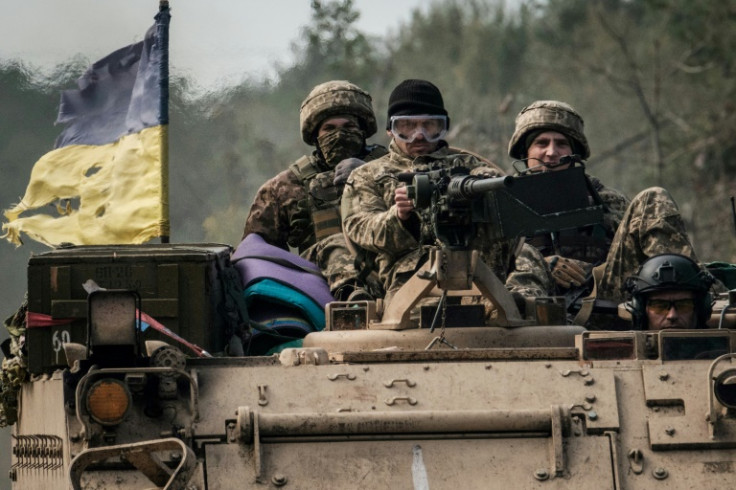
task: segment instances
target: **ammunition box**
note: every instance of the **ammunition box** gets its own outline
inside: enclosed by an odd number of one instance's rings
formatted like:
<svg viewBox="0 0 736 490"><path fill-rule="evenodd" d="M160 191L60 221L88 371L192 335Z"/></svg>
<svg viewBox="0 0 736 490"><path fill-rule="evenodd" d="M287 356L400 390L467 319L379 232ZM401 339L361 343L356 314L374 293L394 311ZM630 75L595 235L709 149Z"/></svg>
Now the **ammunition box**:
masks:
<svg viewBox="0 0 736 490"><path fill-rule="evenodd" d="M28 271L28 296L30 317L43 320L30 321L27 331L29 372L36 374L46 372L66 365L63 344L69 342L85 344L87 340L87 292L83 285L91 280L100 288L134 290L141 297L141 310L187 341L209 352L221 351L225 343L226 318L221 313L224 290L222 269L230 267L230 246L216 244L149 244L143 245L83 246L58 249L30 257ZM151 327L147 327L141 334L142 340L164 340L178 347L188 354L192 354L189 350Z"/></svg>

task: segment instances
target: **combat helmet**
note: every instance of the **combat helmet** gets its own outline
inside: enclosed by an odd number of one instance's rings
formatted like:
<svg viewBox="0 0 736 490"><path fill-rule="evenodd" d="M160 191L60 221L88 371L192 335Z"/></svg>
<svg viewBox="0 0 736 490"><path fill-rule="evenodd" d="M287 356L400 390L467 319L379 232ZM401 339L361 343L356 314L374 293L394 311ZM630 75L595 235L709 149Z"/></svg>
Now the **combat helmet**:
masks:
<svg viewBox="0 0 736 490"><path fill-rule="evenodd" d="M635 276L628 277L623 288L630 294L630 300L625 303L625 307L632 315L635 329L643 329L647 328L646 301L646 295L659 291L684 290L695 292L695 312L698 326L703 326L710 316L712 311L713 299L709 291L716 280L709 272L700 268L698 264L688 257L677 254L661 254L649 258L640 267Z"/></svg>
<svg viewBox="0 0 736 490"><path fill-rule="evenodd" d="M315 86L302 103L300 109L300 128L303 141L310 145L314 145L316 141L316 133L321 123L326 119L335 115L348 114L356 116L367 139L377 132L377 124L372 105L372 98L368 93L356 85L344 80L333 80Z"/></svg>
<svg viewBox="0 0 736 490"><path fill-rule="evenodd" d="M584 132L584 122L581 116L569 105L563 102L550 100L537 101L522 109L515 119L515 130L508 147L508 153L512 158L521 159L526 156L526 139L528 134L533 131L542 130L556 131L563 134L569 138L573 146L573 151L583 159L587 159L590 155L590 150Z"/></svg>

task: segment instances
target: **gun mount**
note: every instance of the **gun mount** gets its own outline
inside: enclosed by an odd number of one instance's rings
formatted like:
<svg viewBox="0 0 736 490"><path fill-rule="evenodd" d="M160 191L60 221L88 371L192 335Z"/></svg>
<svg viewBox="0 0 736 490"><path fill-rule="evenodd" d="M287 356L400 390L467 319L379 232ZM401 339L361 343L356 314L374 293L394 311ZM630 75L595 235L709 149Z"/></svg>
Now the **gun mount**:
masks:
<svg viewBox="0 0 736 490"><path fill-rule="evenodd" d="M528 325L530 321L523 319L515 302L503 283L481 259L479 252L484 245L534 234L600 223L603 217L603 206L596 193L591 190L582 165L561 171L530 174L514 177L509 176L486 178L468 175L467 169L460 167L404 175L404 180L411 176L412 182L409 192L417 209L431 209L431 227L438 247L430 255L430 259L394 296L385 308L381 321L372 323L370 328L399 330L413 327L410 317L410 310L437 287L443 296L438 307L443 307L447 292L455 291L457 295L480 295L492 303L496 311L494 324L507 327ZM545 189L562 189L551 199Z"/></svg>

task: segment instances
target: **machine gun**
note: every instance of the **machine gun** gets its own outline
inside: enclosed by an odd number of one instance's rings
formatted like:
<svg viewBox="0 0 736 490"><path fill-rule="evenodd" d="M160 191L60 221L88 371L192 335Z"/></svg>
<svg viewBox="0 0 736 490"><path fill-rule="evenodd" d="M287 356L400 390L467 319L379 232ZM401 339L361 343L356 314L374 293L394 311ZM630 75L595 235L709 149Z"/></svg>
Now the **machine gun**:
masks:
<svg viewBox="0 0 736 490"><path fill-rule="evenodd" d="M476 240L479 236L488 243L517 239L524 236L599 223L603 220L603 205L598 196L590 187L582 166L574 166L562 171L490 178L471 176L465 168L454 166L449 168L414 174L404 174L399 178L405 181L411 179L409 194L417 209L431 209L431 227L437 247L430 251L430 259L394 296L385 309L382 320L373 328L396 329L410 328L409 311L436 287L443 291L442 298L450 291L458 291L460 295L476 291L493 303L497 311L496 324L503 326L522 326L530 323L521 317L518 307L502 282L480 258ZM551 196L548 189L559 189L558 194Z"/></svg>
<svg viewBox="0 0 736 490"><path fill-rule="evenodd" d="M444 169L414 174L408 193L417 209L431 208L431 221L433 233L436 239L445 246L451 249L467 249L477 234L477 224L483 222L482 211L478 206L485 194L513 186L514 178L510 176L487 178L469 175L465 167L456 167L448 170Z"/></svg>
<svg viewBox="0 0 736 490"><path fill-rule="evenodd" d="M409 193L417 209L431 208L432 229L437 240L445 246L455 249L468 247L480 227L485 229L488 240L498 241L601 223L603 219L603 204L598 195L591 187L582 166L575 166L562 171L487 178L469 175L466 168L459 167L412 174L402 174L401 179L411 178ZM557 194L550 194L550 189L555 189Z"/></svg>

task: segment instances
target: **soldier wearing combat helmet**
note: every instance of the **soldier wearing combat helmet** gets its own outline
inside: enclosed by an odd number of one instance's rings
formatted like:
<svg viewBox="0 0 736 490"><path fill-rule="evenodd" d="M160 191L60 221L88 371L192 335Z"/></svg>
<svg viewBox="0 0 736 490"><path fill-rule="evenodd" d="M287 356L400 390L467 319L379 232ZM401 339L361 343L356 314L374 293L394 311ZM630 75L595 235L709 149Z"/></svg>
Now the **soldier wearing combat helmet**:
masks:
<svg viewBox="0 0 736 490"><path fill-rule="evenodd" d="M658 330L673 328L707 328L706 322L711 316L713 301L711 288L716 281L714 277L689 258L676 254L662 254L650 258L642 264L637 273L626 281L625 288L631 297L624 306L631 313L635 329Z"/></svg>
<svg viewBox="0 0 736 490"><path fill-rule="evenodd" d="M597 178L587 176L590 186L604 205L603 223L531 237L527 240L542 252L550 266L559 295L580 287L585 283L592 284L595 277L595 299L618 303L624 300L624 282L650 257L665 253L677 253L697 262L696 256L686 232L684 222L674 201L665 189L658 187L647 188L630 201L618 191L605 187ZM516 128L509 144L509 156L523 163L522 172L561 171L590 156L590 149L584 133L583 119L569 104L556 101L537 101L522 110L516 118ZM590 309L577 317L576 323L584 324L590 316ZM549 199L555 199L555 189L549 189ZM596 319L591 326L601 326Z"/></svg>
<svg viewBox="0 0 736 490"><path fill-rule="evenodd" d="M319 265L329 284L332 292L339 299L345 299L356 290L363 291L366 285L357 283L352 258L344 242L339 211L343 185L351 171L365 162L384 155L387 151L384 147L366 144L366 140L377 131L376 119L372 107L371 96L355 84L339 80L326 82L316 86L302 102L300 110L300 129L302 140L315 148L311 154L301 157L287 169L269 180L258 190L245 225L243 238L251 233L258 233L269 243L287 250L296 248L301 256Z"/></svg>
<svg viewBox="0 0 736 490"><path fill-rule="evenodd" d="M584 123L582 117L569 105L563 102L549 100L551 101L537 101L523 109L517 116L515 131L509 144L509 155L513 158L520 160L527 158L527 151L535 139L544 132L556 132L565 138L565 142L571 147L572 153L579 155L584 160L590 157L590 149L584 131ZM543 160L528 162L530 168L543 164Z"/></svg>
<svg viewBox="0 0 736 490"><path fill-rule="evenodd" d="M590 149L584 131L584 120L570 105L559 101L543 100L535 102L520 111L516 119L516 127L509 144L508 152L511 157L523 163L524 172L557 171L566 169L574 163L567 163L561 158L574 155L583 160L590 157ZM591 187L600 197L604 205L604 221L600 224L528 237L528 242L540 250L550 265L555 280L558 294L565 294L568 290L582 286L593 267L605 261L615 233L620 223L629 201L622 193L606 187L595 177L587 176ZM550 199L554 198L554 190L550 188Z"/></svg>

